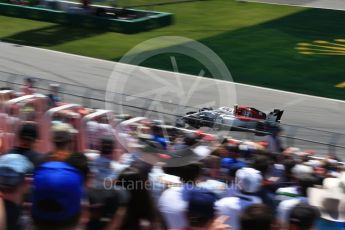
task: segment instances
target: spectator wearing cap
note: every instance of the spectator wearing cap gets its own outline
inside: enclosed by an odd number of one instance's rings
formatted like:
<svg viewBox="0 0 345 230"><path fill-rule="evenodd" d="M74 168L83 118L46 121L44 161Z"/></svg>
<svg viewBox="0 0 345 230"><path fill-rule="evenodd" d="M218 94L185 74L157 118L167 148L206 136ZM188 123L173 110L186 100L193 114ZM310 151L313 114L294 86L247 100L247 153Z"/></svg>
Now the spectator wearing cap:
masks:
<svg viewBox="0 0 345 230"><path fill-rule="evenodd" d="M283 201L279 203L277 210L277 216L282 226L285 227L288 225L289 221L289 216L291 211L296 205L301 204L308 204L308 197L307 193L308 189L314 187L317 183L318 181L316 177L309 175L305 175L301 177L300 177L298 181L298 195L289 199Z"/></svg>
<svg viewBox="0 0 345 230"><path fill-rule="evenodd" d="M36 168L42 161L42 154L38 153L39 152L34 151L34 146L39 136L39 133L37 124L33 122L25 122L21 124L17 133L17 137L18 139L17 144L14 148L7 152L7 154L11 153L12 154L19 154L24 156L31 161L31 162Z"/></svg>
<svg viewBox="0 0 345 230"><path fill-rule="evenodd" d="M217 199L216 195L212 192L204 189L197 188L190 191L189 195L187 212L186 213L187 218L188 226L185 230L195 230L193 229L202 230L211 230L215 229L220 230L226 230L231 227L223 223L226 219L222 218L222 222L219 218L217 221L216 216L215 203Z"/></svg>
<svg viewBox="0 0 345 230"><path fill-rule="evenodd" d="M242 168L236 172L236 181L237 191L235 192L233 197L227 197L220 200L216 202L217 211L219 215L229 216L228 224L232 227L232 229L236 230L240 229L239 222L239 216L242 211L247 207L253 204L258 204L262 203L262 200L254 194L261 189L263 178L259 171L252 168Z"/></svg>
<svg viewBox="0 0 345 230"><path fill-rule="evenodd" d="M54 161L64 161L69 158L72 153L73 149L73 135L77 133L78 131L73 128L70 124L64 123L57 123L52 126L53 138L53 142L55 147L52 153L49 154L49 160Z"/></svg>
<svg viewBox="0 0 345 230"><path fill-rule="evenodd" d="M83 176L85 183L88 178L89 172L90 172L89 165L87 158L83 153L77 153L73 152L73 144L74 136L78 131L73 128L70 124L58 122L52 126L54 149L51 153L48 153L46 157L45 162L58 161L65 162L79 170Z"/></svg>
<svg viewBox="0 0 345 230"><path fill-rule="evenodd" d="M81 202L83 191L83 178L79 170L64 162L48 162L41 165L37 170L34 176L33 187L33 194L32 215L34 224L36 229L75 229L78 224L81 211Z"/></svg>
<svg viewBox="0 0 345 230"><path fill-rule="evenodd" d="M7 154L0 156L0 191L3 197L6 220L6 229L11 230L21 230L25 229L26 225L23 221L22 216L22 204L25 194L29 191L30 185L30 180L27 179L26 174L32 172L33 168L33 165L25 156L17 154Z"/></svg>
<svg viewBox="0 0 345 230"><path fill-rule="evenodd" d="M241 213L240 218L240 229L243 230L279 230L279 225L276 220L275 217L273 210L268 206L263 204L254 204L244 209L243 213Z"/></svg>
<svg viewBox="0 0 345 230"><path fill-rule="evenodd" d="M319 218L320 217L320 213L318 209L314 207L304 203L296 205L292 210L289 216L289 223L288 230L311 230L315 228L316 226L316 222Z"/></svg>

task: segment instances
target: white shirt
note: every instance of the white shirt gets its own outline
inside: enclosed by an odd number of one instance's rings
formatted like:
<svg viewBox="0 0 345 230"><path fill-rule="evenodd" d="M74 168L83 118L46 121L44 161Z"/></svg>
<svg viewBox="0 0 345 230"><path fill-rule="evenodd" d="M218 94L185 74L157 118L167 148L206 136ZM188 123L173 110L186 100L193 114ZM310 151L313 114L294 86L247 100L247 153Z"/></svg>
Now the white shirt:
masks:
<svg viewBox="0 0 345 230"><path fill-rule="evenodd" d="M277 209L278 214L278 219L282 225L282 227L287 227L289 216L291 211L294 207L300 203L308 203L308 201L306 197L301 197L297 198L294 198L287 200L282 201L279 205Z"/></svg>
<svg viewBox="0 0 345 230"><path fill-rule="evenodd" d="M159 201L159 199L163 192L165 188L165 186L162 182L161 184L160 178L165 175L165 174L161 167L157 166L154 166L149 174L149 181L151 185L151 191L155 201Z"/></svg>
<svg viewBox="0 0 345 230"><path fill-rule="evenodd" d="M300 196L299 191L299 187L297 186L294 186L290 187L284 187L277 189L275 199L276 200L279 202L286 200L292 199Z"/></svg>
<svg viewBox="0 0 345 230"><path fill-rule="evenodd" d="M172 187L163 192L159 200L158 205L160 212L162 213L165 220L169 229L183 229L189 226L186 217L186 215L188 204L187 202L183 200L182 193L183 187Z"/></svg>
<svg viewBox="0 0 345 230"><path fill-rule="evenodd" d="M224 215L229 217L229 219L226 224L230 225L232 230L240 230L240 228L239 217L242 211L247 207L254 204L258 204L262 203L262 201L259 197L247 195L241 194L243 193L236 192L235 195L236 196L224 198L216 202L215 206L216 206L218 216L219 215Z"/></svg>

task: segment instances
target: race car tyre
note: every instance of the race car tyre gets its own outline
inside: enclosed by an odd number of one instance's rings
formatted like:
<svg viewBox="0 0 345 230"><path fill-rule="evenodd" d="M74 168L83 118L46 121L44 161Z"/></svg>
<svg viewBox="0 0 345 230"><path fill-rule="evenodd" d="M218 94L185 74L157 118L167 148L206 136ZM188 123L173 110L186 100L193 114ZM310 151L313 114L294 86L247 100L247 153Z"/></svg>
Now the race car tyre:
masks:
<svg viewBox="0 0 345 230"><path fill-rule="evenodd" d="M186 126L186 125L185 121L181 118L180 118L176 120L176 127L183 128L187 127Z"/></svg>
<svg viewBox="0 0 345 230"><path fill-rule="evenodd" d="M222 123L223 125L223 119L221 118L217 118L215 121L215 122L213 126L214 130L218 131L222 129L223 127Z"/></svg>

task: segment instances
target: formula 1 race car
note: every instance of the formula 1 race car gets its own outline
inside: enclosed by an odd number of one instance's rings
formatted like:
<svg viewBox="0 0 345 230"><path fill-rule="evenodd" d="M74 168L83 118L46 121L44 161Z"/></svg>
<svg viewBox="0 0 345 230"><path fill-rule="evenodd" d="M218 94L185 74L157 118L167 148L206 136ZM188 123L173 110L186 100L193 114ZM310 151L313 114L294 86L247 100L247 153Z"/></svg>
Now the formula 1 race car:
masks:
<svg viewBox="0 0 345 230"><path fill-rule="evenodd" d="M268 114L251 107L241 106L235 105L234 108L226 107L221 107L217 109L207 108L203 108L196 112L188 112L184 117L178 118L176 122L176 126L181 127L186 127L190 126L197 129L201 127L207 127L214 128L220 130L246 131L253 130L265 132L269 131L268 128L275 125L279 123L284 111L283 110L275 109Z"/></svg>

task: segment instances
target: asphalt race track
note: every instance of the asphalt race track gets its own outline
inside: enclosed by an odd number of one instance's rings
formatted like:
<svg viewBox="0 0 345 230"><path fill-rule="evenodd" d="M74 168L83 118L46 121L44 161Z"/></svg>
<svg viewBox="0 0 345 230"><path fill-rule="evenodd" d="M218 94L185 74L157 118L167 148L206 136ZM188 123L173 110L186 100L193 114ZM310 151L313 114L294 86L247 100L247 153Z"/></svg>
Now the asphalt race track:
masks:
<svg viewBox="0 0 345 230"><path fill-rule="evenodd" d="M81 88L88 87L95 89L106 90L110 76L117 81L109 88L113 91L163 101L197 107L202 105L225 106L231 106L235 103L252 106L267 112L277 108L286 110L282 119L282 123L340 133L345 133L345 124L344 120L345 110L345 101L336 100L293 93L211 79L139 67L74 55L58 52L6 43L0 43L0 71L36 77L61 82L69 83L77 85ZM299 129L288 127L285 132L300 138L310 139L315 141L328 142L331 136L338 138L337 145L345 145L345 135L340 135L309 130ZM302 143L294 143L298 146L326 151L325 147ZM0 80L9 80L8 75L0 73ZM337 153L345 153L345 149L338 148ZM87 93L91 96L95 92L91 91ZM11 79L18 82L23 79ZM132 102L127 99L128 105ZM157 108L166 109L158 106ZM133 100L133 103L139 103Z"/></svg>

